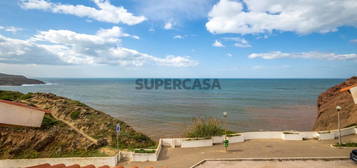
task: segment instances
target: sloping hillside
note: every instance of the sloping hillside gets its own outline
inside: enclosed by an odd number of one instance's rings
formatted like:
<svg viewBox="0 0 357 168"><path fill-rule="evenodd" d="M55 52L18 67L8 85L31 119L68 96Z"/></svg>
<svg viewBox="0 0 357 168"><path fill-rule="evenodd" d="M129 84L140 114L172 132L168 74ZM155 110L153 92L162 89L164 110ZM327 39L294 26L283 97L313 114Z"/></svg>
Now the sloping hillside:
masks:
<svg viewBox="0 0 357 168"><path fill-rule="evenodd" d="M52 116L47 115L41 128L16 128L0 127L0 158L29 157L22 154L25 151L31 151L34 156L44 157L61 156L75 154L82 155L89 155L96 152L98 148L107 146L110 147L116 147L116 139L115 126L118 122L121 126L121 132L119 136L119 148L136 148L154 146L155 142L145 135L136 131L127 124L104 113L96 110L80 102L48 93L33 93L23 94L18 92L6 91L0 91L0 99L5 99L19 102L42 109L49 110Z"/></svg>
<svg viewBox="0 0 357 168"><path fill-rule="evenodd" d="M39 80L26 78L25 76L19 75L12 75L1 73L0 74L0 85L18 86L20 85L27 84L44 84L44 82Z"/></svg>
<svg viewBox="0 0 357 168"><path fill-rule="evenodd" d="M314 125L314 130L322 130L337 129L337 117L336 106L338 105L342 107L340 115L341 119L341 126L346 127L352 125L357 124L357 105L353 101L351 94L347 92L339 92L340 89L346 87L351 86L357 83L357 77L353 77L348 79L342 83L337 85L330 88L319 96L317 101L318 109L318 115Z"/></svg>

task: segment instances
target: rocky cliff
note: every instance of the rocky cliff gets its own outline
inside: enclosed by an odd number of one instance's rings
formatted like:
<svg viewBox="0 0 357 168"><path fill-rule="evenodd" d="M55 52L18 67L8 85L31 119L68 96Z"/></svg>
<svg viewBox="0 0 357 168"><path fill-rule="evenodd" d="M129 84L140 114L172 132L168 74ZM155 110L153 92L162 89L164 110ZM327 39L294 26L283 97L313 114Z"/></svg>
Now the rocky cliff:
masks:
<svg viewBox="0 0 357 168"><path fill-rule="evenodd" d="M115 126L118 122L121 126L121 132L119 135L119 147L128 149L133 148L139 148L152 146L156 143L145 135L136 131L124 122L110 116L100 111L98 111L78 101L73 100L55 95L50 93L33 93L23 94L18 92L6 91L0 91L0 98L19 102L52 112L44 118L41 128L26 128L0 127L0 158L20 158L43 157L74 156L82 156L93 155L97 156L99 149L106 148L106 152L116 146L116 139Z"/></svg>
<svg viewBox="0 0 357 168"><path fill-rule="evenodd" d="M351 86L357 84L357 77L353 77L339 84L330 88L324 92L319 96L317 101L318 111L318 115L315 122L313 129L316 130L324 130L337 129L337 117L336 106L338 105L342 107L340 114L341 120L341 128L346 127L357 124L357 105L353 101L351 94L347 91L343 92L339 92L340 89L346 87Z"/></svg>
<svg viewBox="0 0 357 168"><path fill-rule="evenodd" d="M26 78L25 76L17 75L10 75L2 73L0 73L0 85L17 86L19 86L25 84L44 84L44 82L39 80Z"/></svg>

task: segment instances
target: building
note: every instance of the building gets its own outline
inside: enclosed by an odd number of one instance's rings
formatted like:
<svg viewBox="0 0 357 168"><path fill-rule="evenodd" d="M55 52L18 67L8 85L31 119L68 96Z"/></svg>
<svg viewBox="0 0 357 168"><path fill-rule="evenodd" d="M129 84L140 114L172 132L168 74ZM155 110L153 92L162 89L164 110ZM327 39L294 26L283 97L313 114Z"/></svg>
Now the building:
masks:
<svg viewBox="0 0 357 168"><path fill-rule="evenodd" d="M47 111L43 110L33 107L20 103L4 100L0 100L0 126L15 126L36 127L40 127L45 113L49 113Z"/></svg>

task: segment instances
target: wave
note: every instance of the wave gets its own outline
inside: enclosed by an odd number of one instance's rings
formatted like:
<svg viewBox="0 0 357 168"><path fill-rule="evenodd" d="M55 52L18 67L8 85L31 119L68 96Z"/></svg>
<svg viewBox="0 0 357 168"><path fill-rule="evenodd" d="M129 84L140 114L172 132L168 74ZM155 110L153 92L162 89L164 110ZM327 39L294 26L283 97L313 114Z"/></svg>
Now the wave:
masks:
<svg viewBox="0 0 357 168"><path fill-rule="evenodd" d="M43 85L46 86L53 85L57 85L57 83L47 83L43 84L23 84L20 86L26 86L24 87L33 86L39 86Z"/></svg>

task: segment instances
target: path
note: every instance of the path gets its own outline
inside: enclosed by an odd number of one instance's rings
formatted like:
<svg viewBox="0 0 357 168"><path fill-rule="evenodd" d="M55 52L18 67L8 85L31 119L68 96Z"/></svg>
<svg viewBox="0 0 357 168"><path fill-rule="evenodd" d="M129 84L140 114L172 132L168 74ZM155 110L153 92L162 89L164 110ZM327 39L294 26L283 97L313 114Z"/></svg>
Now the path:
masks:
<svg viewBox="0 0 357 168"><path fill-rule="evenodd" d="M54 115L51 114L51 116L55 118L55 119L60 121L64 123L70 127L75 131L83 136L94 143L97 144L98 141L95 139L91 137L79 129L77 128L73 125L65 120L59 118Z"/></svg>

